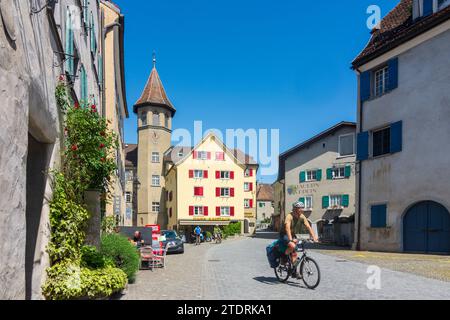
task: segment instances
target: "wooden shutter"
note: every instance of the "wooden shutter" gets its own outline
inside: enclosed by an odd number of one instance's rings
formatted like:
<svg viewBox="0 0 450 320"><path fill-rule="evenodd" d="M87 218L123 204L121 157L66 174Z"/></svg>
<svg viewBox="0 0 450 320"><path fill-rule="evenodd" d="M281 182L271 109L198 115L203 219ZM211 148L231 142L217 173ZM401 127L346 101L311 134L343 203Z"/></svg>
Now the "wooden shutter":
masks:
<svg viewBox="0 0 450 320"><path fill-rule="evenodd" d="M388 90L393 90L397 88L398 86L398 58L394 58L394 59L389 60L388 65L389 83L388 86Z"/></svg>
<svg viewBox="0 0 450 320"><path fill-rule="evenodd" d="M189 215L192 216L194 215L194 207L193 206L189 206Z"/></svg>
<svg viewBox="0 0 450 320"><path fill-rule="evenodd" d="M249 169L249 176L252 177L253 175L253 169Z"/></svg>
<svg viewBox="0 0 450 320"><path fill-rule="evenodd" d="M207 152L207 160L211 160L211 152Z"/></svg>
<svg viewBox="0 0 450 320"><path fill-rule="evenodd" d="M300 200L299 201L306 205L305 203L305 199L306 198L302 197L298 199Z"/></svg>
<svg viewBox="0 0 450 320"><path fill-rule="evenodd" d="M204 216L208 216L209 212L208 214L208 207L206 206L204 207L203 208L203 212Z"/></svg>
<svg viewBox="0 0 450 320"><path fill-rule="evenodd" d="M345 167L345 177L348 178L351 176L351 167L352 166L348 165L346 166Z"/></svg>
<svg viewBox="0 0 450 320"><path fill-rule="evenodd" d="M432 14L433 12L433 0L423 0L423 16L427 16Z"/></svg>
<svg viewBox="0 0 450 320"><path fill-rule="evenodd" d="M387 206L385 205L376 205L371 207L371 227L374 228L382 228L386 227Z"/></svg>
<svg viewBox="0 0 450 320"><path fill-rule="evenodd" d="M316 172L316 179L317 181L321 181L322 179L322 170L320 169L319 168Z"/></svg>
<svg viewBox="0 0 450 320"><path fill-rule="evenodd" d="M193 159L197 159L198 158L197 153L197 151L193 151Z"/></svg>
<svg viewBox="0 0 450 320"><path fill-rule="evenodd" d="M305 171L301 171L299 177L300 183L302 183L306 181L306 173Z"/></svg>
<svg viewBox="0 0 450 320"><path fill-rule="evenodd" d="M216 207L216 216L220 217L221 215L221 211L220 213L221 209L220 207Z"/></svg>
<svg viewBox="0 0 450 320"><path fill-rule="evenodd" d="M216 171L216 179L220 179L221 175L221 172L220 171Z"/></svg>
<svg viewBox="0 0 450 320"><path fill-rule="evenodd" d="M194 176L194 170L189 170L189 178L193 178Z"/></svg>
<svg viewBox="0 0 450 320"><path fill-rule="evenodd" d="M333 170L332 168L328 168L327 171L327 180L332 180L333 178L333 173L332 175Z"/></svg>
<svg viewBox="0 0 450 320"><path fill-rule="evenodd" d="M363 102L369 99L370 99L371 93L371 73L370 71L366 71L366 72L361 73L360 78L360 96L361 102Z"/></svg>
<svg viewBox="0 0 450 320"><path fill-rule="evenodd" d="M250 199L249 202L250 206L248 207L253 208L253 199Z"/></svg>
<svg viewBox="0 0 450 320"><path fill-rule="evenodd" d="M402 150L402 120L391 125L390 134L390 152L392 153L401 152Z"/></svg>
<svg viewBox="0 0 450 320"><path fill-rule="evenodd" d="M330 205L330 201L329 196L323 196L322 199L322 207L323 209L327 209Z"/></svg>
<svg viewBox="0 0 450 320"><path fill-rule="evenodd" d="M230 196L233 197L235 196L235 188L230 188Z"/></svg>
<svg viewBox="0 0 450 320"><path fill-rule="evenodd" d="M250 187L249 191L253 191L253 183L250 183L249 187Z"/></svg>
<svg viewBox="0 0 450 320"><path fill-rule="evenodd" d="M230 174L230 179L233 180L234 180L234 171L231 171Z"/></svg>
<svg viewBox="0 0 450 320"><path fill-rule="evenodd" d="M206 169L203 173L203 178L207 179L208 177L208 172Z"/></svg>
<svg viewBox="0 0 450 320"><path fill-rule="evenodd" d="M221 188L216 188L216 197L220 197L221 193Z"/></svg>
<svg viewBox="0 0 450 320"><path fill-rule="evenodd" d="M369 134L367 131L365 132L358 133L357 140L357 160L360 161L367 160L369 156Z"/></svg>
<svg viewBox="0 0 450 320"><path fill-rule="evenodd" d="M342 198L342 206L346 208L349 207L349 195L343 195Z"/></svg>
<svg viewBox="0 0 450 320"><path fill-rule="evenodd" d="M235 216L235 207L230 207L230 216L233 217Z"/></svg>

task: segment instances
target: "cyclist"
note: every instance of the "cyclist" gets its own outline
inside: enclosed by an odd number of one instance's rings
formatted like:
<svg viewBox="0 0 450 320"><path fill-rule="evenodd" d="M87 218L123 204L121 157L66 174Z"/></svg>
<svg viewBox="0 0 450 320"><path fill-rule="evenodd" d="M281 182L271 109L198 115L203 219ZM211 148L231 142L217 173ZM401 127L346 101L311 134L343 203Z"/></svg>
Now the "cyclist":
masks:
<svg viewBox="0 0 450 320"><path fill-rule="evenodd" d="M284 252L286 256L291 256L292 262L294 265L298 256L295 250L298 242L296 238L295 231L297 225L299 221L303 223L307 229L310 235L314 242L318 242L318 239L310 225L307 219L303 213L305 207L304 203L300 202L293 203L293 209L292 213L288 214L285 219L284 224L281 229L280 234L280 248L281 252Z"/></svg>
<svg viewBox="0 0 450 320"><path fill-rule="evenodd" d="M220 243L221 239L221 228L220 230L219 225L216 224L214 228L214 236Z"/></svg>
<svg viewBox="0 0 450 320"><path fill-rule="evenodd" d="M194 230L194 231L196 238L196 245L200 245L201 244L201 240L202 228L201 230L200 226L197 226Z"/></svg>

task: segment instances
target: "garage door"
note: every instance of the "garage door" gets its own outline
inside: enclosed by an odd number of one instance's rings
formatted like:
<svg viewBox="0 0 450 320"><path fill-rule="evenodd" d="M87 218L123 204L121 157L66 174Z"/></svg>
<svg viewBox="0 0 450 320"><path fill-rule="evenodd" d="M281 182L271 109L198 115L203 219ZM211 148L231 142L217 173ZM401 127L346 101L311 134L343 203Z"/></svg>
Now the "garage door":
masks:
<svg viewBox="0 0 450 320"><path fill-rule="evenodd" d="M441 205L435 202L430 201L426 201L417 204L408 210L404 218L404 251L409 252L438 253L450 253L450 213Z"/></svg>

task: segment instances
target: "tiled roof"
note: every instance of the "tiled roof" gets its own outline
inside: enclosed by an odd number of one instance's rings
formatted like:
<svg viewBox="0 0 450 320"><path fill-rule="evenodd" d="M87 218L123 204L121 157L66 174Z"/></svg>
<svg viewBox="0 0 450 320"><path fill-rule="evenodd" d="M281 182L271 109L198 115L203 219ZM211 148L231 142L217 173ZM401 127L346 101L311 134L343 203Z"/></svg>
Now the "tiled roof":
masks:
<svg viewBox="0 0 450 320"><path fill-rule="evenodd" d="M141 96L134 106L134 112L136 113L138 107L145 105L156 105L166 107L174 113L177 112L176 111L169 99L166 93L158 73L156 67L154 67L150 75L147 83Z"/></svg>
<svg viewBox="0 0 450 320"><path fill-rule="evenodd" d="M125 166L128 167L137 167L138 151L138 145L136 144L127 144L125 148Z"/></svg>
<svg viewBox="0 0 450 320"><path fill-rule="evenodd" d="M380 29L373 29L372 36L369 42L363 50L355 59L352 63L354 69L381 55L424 32L449 19L450 19L450 6L447 7L429 16L419 19L413 20L412 13L413 0L401 0L399 4L380 22Z"/></svg>
<svg viewBox="0 0 450 320"><path fill-rule="evenodd" d="M259 184L257 188L257 201L274 201L274 190L272 186L268 184Z"/></svg>
<svg viewBox="0 0 450 320"><path fill-rule="evenodd" d="M193 147L185 147L178 146L174 147L171 147L164 155L164 161L169 162L176 163L179 161L192 151ZM258 164L252 157L238 149L232 149L234 150L229 150L239 161L245 164L250 165L258 165ZM180 151L182 154L182 156L179 155Z"/></svg>

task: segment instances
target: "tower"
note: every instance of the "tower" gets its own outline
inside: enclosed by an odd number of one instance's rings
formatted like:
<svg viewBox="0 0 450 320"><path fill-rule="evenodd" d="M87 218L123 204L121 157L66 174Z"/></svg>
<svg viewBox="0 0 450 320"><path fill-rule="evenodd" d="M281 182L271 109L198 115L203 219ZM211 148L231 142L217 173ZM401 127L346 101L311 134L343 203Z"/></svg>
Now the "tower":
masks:
<svg viewBox="0 0 450 320"><path fill-rule="evenodd" d="M165 206L165 183L163 163L164 153L171 147L172 119L176 111L172 104L169 100L163 86L156 68L156 59L153 57L153 68L147 83L141 96L134 106L134 111L137 115L138 121L138 167L137 172L140 185L138 191L137 226L144 226L150 224L159 224L162 228L166 228L167 224L167 214Z"/></svg>

